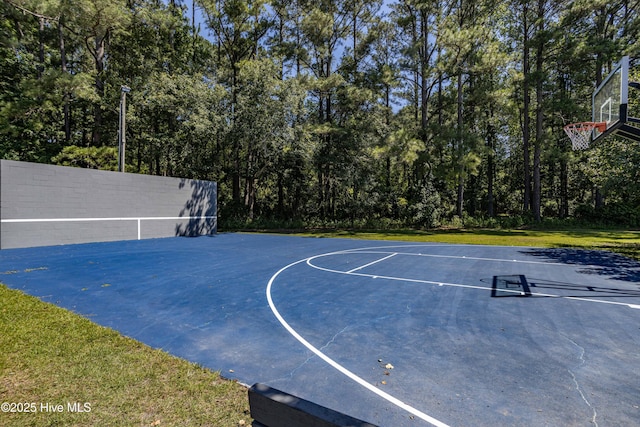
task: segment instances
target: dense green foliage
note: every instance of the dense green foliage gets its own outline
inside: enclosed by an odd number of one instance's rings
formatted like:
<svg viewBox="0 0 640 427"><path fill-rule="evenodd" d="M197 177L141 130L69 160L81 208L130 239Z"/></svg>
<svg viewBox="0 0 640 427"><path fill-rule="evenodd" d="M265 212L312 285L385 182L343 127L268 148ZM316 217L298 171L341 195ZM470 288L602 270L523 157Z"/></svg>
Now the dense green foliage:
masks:
<svg viewBox="0 0 640 427"><path fill-rule="evenodd" d="M0 158L114 169L121 84L129 87L127 118L127 171L216 180L220 187L221 221L383 221L430 228L452 219L489 218L507 215L534 219L573 217L640 226L640 148L615 138L586 153L573 153L561 126L590 118L592 90L622 56L640 57L638 0L460 0L453 2L434 0L195 0L191 2L152 0L4 0L0 5ZM639 91L632 90L631 115L640 116Z"/></svg>

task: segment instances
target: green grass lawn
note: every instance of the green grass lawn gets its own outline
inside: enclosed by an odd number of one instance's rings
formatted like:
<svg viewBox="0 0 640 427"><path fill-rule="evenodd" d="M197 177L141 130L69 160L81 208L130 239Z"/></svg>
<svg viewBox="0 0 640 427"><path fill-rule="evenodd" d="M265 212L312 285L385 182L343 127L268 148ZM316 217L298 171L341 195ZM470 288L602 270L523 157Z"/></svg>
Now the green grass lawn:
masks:
<svg viewBox="0 0 640 427"><path fill-rule="evenodd" d="M36 411L28 413L0 412L0 426L234 426L251 424L246 388L234 382L222 379L218 374L127 338L110 329L99 326L85 318L0 284L0 402L16 403L13 409ZM53 412L58 406L62 404L62 412ZM70 412L80 408L85 412Z"/></svg>
<svg viewBox="0 0 640 427"><path fill-rule="evenodd" d="M158 426L165 425L196 426L226 426L251 425L245 387L223 379L218 374L122 336L113 330L96 325L87 319L0 284L0 402L35 404L35 413L0 413L0 425L21 426L51 426L55 425L94 426ZM420 242L434 242L494 245L550 247L568 247L609 250L640 259L640 232L578 230L562 231L510 230L454 230L424 231L404 230L400 231L325 231L297 233L308 236ZM47 405L63 405L63 412L46 411ZM85 412L70 412L69 405L79 404Z"/></svg>
<svg viewBox="0 0 640 427"><path fill-rule="evenodd" d="M354 238L361 239L407 241L412 242L430 242L487 245L548 247L568 247L586 249L606 250L616 252L640 260L640 231L606 230L581 230L559 231L537 230L456 229L450 230L418 231L420 230L360 231L341 230L337 231L310 231L299 234L304 236Z"/></svg>

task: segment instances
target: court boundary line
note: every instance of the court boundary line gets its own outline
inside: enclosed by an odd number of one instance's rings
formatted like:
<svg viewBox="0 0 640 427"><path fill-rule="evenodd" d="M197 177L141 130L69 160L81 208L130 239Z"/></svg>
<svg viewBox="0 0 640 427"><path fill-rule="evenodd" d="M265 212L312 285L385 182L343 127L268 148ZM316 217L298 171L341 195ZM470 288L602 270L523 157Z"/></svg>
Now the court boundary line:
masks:
<svg viewBox="0 0 640 427"><path fill-rule="evenodd" d="M278 270L270 279L266 288L266 295L268 303L275 317L286 330L298 341L317 356L344 375L365 388L391 403L436 427L449 427L447 424L405 403L366 381L326 355L314 346L303 337L292 327L288 323L279 312L272 299L271 290L276 278L284 271L294 266L305 262L311 258L333 254L340 254L346 251L338 251L325 254L313 256L296 261Z"/></svg>
<svg viewBox="0 0 640 427"><path fill-rule="evenodd" d="M375 264L386 260L391 258L396 255L397 255L397 253L393 253L389 255L380 259L376 260L361 266L348 271L347 273L349 274Z"/></svg>
<svg viewBox="0 0 640 427"><path fill-rule="evenodd" d="M351 250L325 254L310 257L306 260L306 264L315 269L332 273L364 277L368 277L374 279L382 279L415 283L422 283L432 285L491 291L493 287L433 281L422 279L415 279L362 273L347 271L336 270L324 267L318 266L310 262L311 260L331 255L336 255L350 253L369 253L366 248L361 248L364 250ZM555 298L582 301L605 304L624 306L634 309L640 309L640 305L634 304L583 297L567 296L537 292L531 292L529 296ZM523 261L503 259L504 260L496 259L468 257L464 259L500 262L526 263L551 265L560 266L572 266L572 264L552 263L547 263L536 261ZM423 256L432 256L428 254L419 254L394 252L394 255ZM500 291L518 294L522 293L521 291L509 290L504 289ZM451 256L451 258L460 259L463 257L457 256ZM438 255L437 257L446 258L450 256ZM414 247L422 245L410 245Z"/></svg>
<svg viewBox="0 0 640 427"><path fill-rule="evenodd" d="M469 260L504 262L510 262L528 264L537 264L550 266L559 266L578 265L565 263L549 261L535 261L511 259L488 258L480 257L473 257L458 255L441 255L418 253L404 253L396 252L400 255L417 256L439 258L447 258ZM515 246L472 245L457 244L443 245L427 245L413 244L411 245L405 245L381 246L368 248L351 249L340 251L345 253L349 252L360 253L378 253L383 254L392 252L372 251L382 249L404 247L424 247L428 248L435 247L457 247L461 246L478 247L496 247L511 248L534 249L542 249L537 247ZM602 266L591 264L579 265L584 268L602 268Z"/></svg>
<svg viewBox="0 0 640 427"><path fill-rule="evenodd" d="M422 283L433 285L465 288L486 291L491 291L492 287L460 284L368 274L362 273L357 271L397 255L405 255L486 261L533 264L538 264L569 267L573 265L564 263L535 261L483 258L476 257L454 256L392 252L379 252L375 250L395 248L422 247L428 248L440 246L449 247L454 247L459 245L443 245L416 244L412 245L396 245L355 248L314 255L291 263L278 270L269 280L265 292L270 309L280 324L301 344L332 367L358 384L398 407L437 427L449 427L447 424L405 403L366 381L332 359L314 346L297 332L284 318L277 309L272 297L272 287L277 278L285 271L294 266L305 263L312 268L333 273L377 279L395 280L407 282ZM357 254L360 253L387 253L391 255L349 271L334 270L312 264L314 259L336 255ZM624 306L635 309L640 309L640 305L584 298L541 293L532 293L531 295L565 299ZM519 291L509 290L505 292L522 293ZM592 267L601 267L596 265Z"/></svg>

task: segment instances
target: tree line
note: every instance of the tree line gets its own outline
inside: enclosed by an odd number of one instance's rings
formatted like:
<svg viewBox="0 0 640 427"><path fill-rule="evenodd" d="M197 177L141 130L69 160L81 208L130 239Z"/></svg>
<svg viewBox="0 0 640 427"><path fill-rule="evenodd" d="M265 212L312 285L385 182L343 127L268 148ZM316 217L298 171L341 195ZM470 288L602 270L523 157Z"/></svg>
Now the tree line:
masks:
<svg viewBox="0 0 640 427"><path fill-rule="evenodd" d="M634 143L613 138L586 152L573 152L562 128L567 123L591 120L591 93L622 56L640 57L639 0L191 0L2 0L0 24L0 152L1 158L107 169L117 168L118 110L121 85L131 87L127 100L127 172L217 180L221 220L334 221L377 221L432 228L445 221L522 215L538 222L543 218L591 217L640 220L640 151ZM631 90L630 114L640 116L639 91Z"/></svg>

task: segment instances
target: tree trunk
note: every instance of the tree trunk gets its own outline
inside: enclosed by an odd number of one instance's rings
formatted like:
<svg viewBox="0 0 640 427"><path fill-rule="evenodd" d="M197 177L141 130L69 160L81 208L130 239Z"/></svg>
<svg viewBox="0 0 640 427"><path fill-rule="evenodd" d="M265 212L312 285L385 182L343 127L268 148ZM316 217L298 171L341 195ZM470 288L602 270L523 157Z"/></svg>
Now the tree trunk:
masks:
<svg viewBox="0 0 640 427"><path fill-rule="evenodd" d="M488 113L487 138L487 147L488 151L487 164L487 214L490 218L495 216L494 199L494 180L495 158L496 132L495 128L492 123L494 115L494 108L493 104L490 104Z"/></svg>
<svg viewBox="0 0 640 427"><path fill-rule="evenodd" d="M354 77L357 73L358 68L357 45L357 16L358 14L356 9L354 6L354 11L352 27L352 46L353 50L354 72Z"/></svg>
<svg viewBox="0 0 640 427"><path fill-rule="evenodd" d="M39 25L39 32L38 30L39 38L39 63L37 67L37 74L38 80L42 79L45 67L45 56L44 41L45 19L42 15L38 17Z"/></svg>
<svg viewBox="0 0 640 427"><path fill-rule="evenodd" d="M326 219L325 202L324 186L325 176L323 170L323 164L319 164L317 172L318 190L318 204L320 216L322 219Z"/></svg>
<svg viewBox="0 0 640 427"><path fill-rule="evenodd" d="M463 152L464 148L463 137L463 98L462 94L463 86L462 69L459 69L457 80L457 145L458 143L457 152L457 156L459 164L458 177L458 184L457 195L456 212L459 217L462 217L464 205L464 181L465 169L463 161Z"/></svg>
<svg viewBox="0 0 640 427"><path fill-rule="evenodd" d="M95 38L95 49L93 52L95 63L96 74L95 83L95 89L100 101L94 105L94 120L92 132L92 144L95 146L100 146L101 142L102 110L101 100L104 98L104 83L102 80L102 74L104 70L104 66L106 47L106 41L108 34L107 32L104 36Z"/></svg>
<svg viewBox="0 0 640 427"><path fill-rule="evenodd" d="M596 209L600 209L604 207L604 196L602 192L600 187L596 187L595 192L595 198L594 196L595 202L595 207Z"/></svg>
<svg viewBox="0 0 640 427"><path fill-rule="evenodd" d="M529 39L528 33L529 29L527 16L528 8L525 1L523 13L524 18L523 27L523 108L522 135L523 139L524 193L523 208L525 213L530 210L531 196L530 156L530 84Z"/></svg>
<svg viewBox="0 0 640 427"><path fill-rule="evenodd" d="M254 170L254 153L251 142L249 142L247 148L247 152L245 160L245 181L244 204L247 211L249 220L253 220L253 211L255 192L255 179L256 181Z"/></svg>
<svg viewBox="0 0 640 427"><path fill-rule="evenodd" d="M64 125L65 142L69 142L71 138L71 131L70 108L70 94L65 90L63 97L63 113ZM63 17L60 17L58 23L59 45L60 54L61 60L61 70L63 74L67 74L67 65L65 43L63 29Z"/></svg>
<svg viewBox="0 0 640 427"><path fill-rule="evenodd" d="M536 143L534 149L533 174L533 198L532 209L536 223L541 221L541 188L540 165L540 157L541 153L540 142L538 141L538 137L536 137Z"/></svg>
<svg viewBox="0 0 640 427"><path fill-rule="evenodd" d="M232 175L232 197L234 202L239 206L241 202L241 172L240 149L240 143L237 137L233 136L232 147L233 164ZM237 91L238 67L235 61L232 65L232 87L231 119L232 129L235 125L235 119L237 100Z"/></svg>
<svg viewBox="0 0 640 427"><path fill-rule="evenodd" d="M277 194L278 192L277 210L278 216L283 219L285 219L284 195L284 175L281 170L277 172Z"/></svg>
<svg viewBox="0 0 640 427"><path fill-rule="evenodd" d="M421 20L421 36L422 42L420 50L420 65L421 87L421 137L423 142L427 142L428 110L428 61L428 39L429 33L427 25L427 11L423 10L420 12Z"/></svg>
<svg viewBox="0 0 640 427"><path fill-rule="evenodd" d="M544 29L544 12L545 0L538 0L538 16L537 23L538 36L536 54L536 134L534 150L534 156L533 173L534 181L533 204L533 212L536 223L541 221L541 183L540 168L541 146L543 141L544 117L543 100L544 66L544 39L540 36Z"/></svg>
<svg viewBox="0 0 640 427"><path fill-rule="evenodd" d="M563 157L560 163L560 193L561 198L560 215L561 218L567 218L569 215L569 202L568 179L568 164L565 158Z"/></svg>

